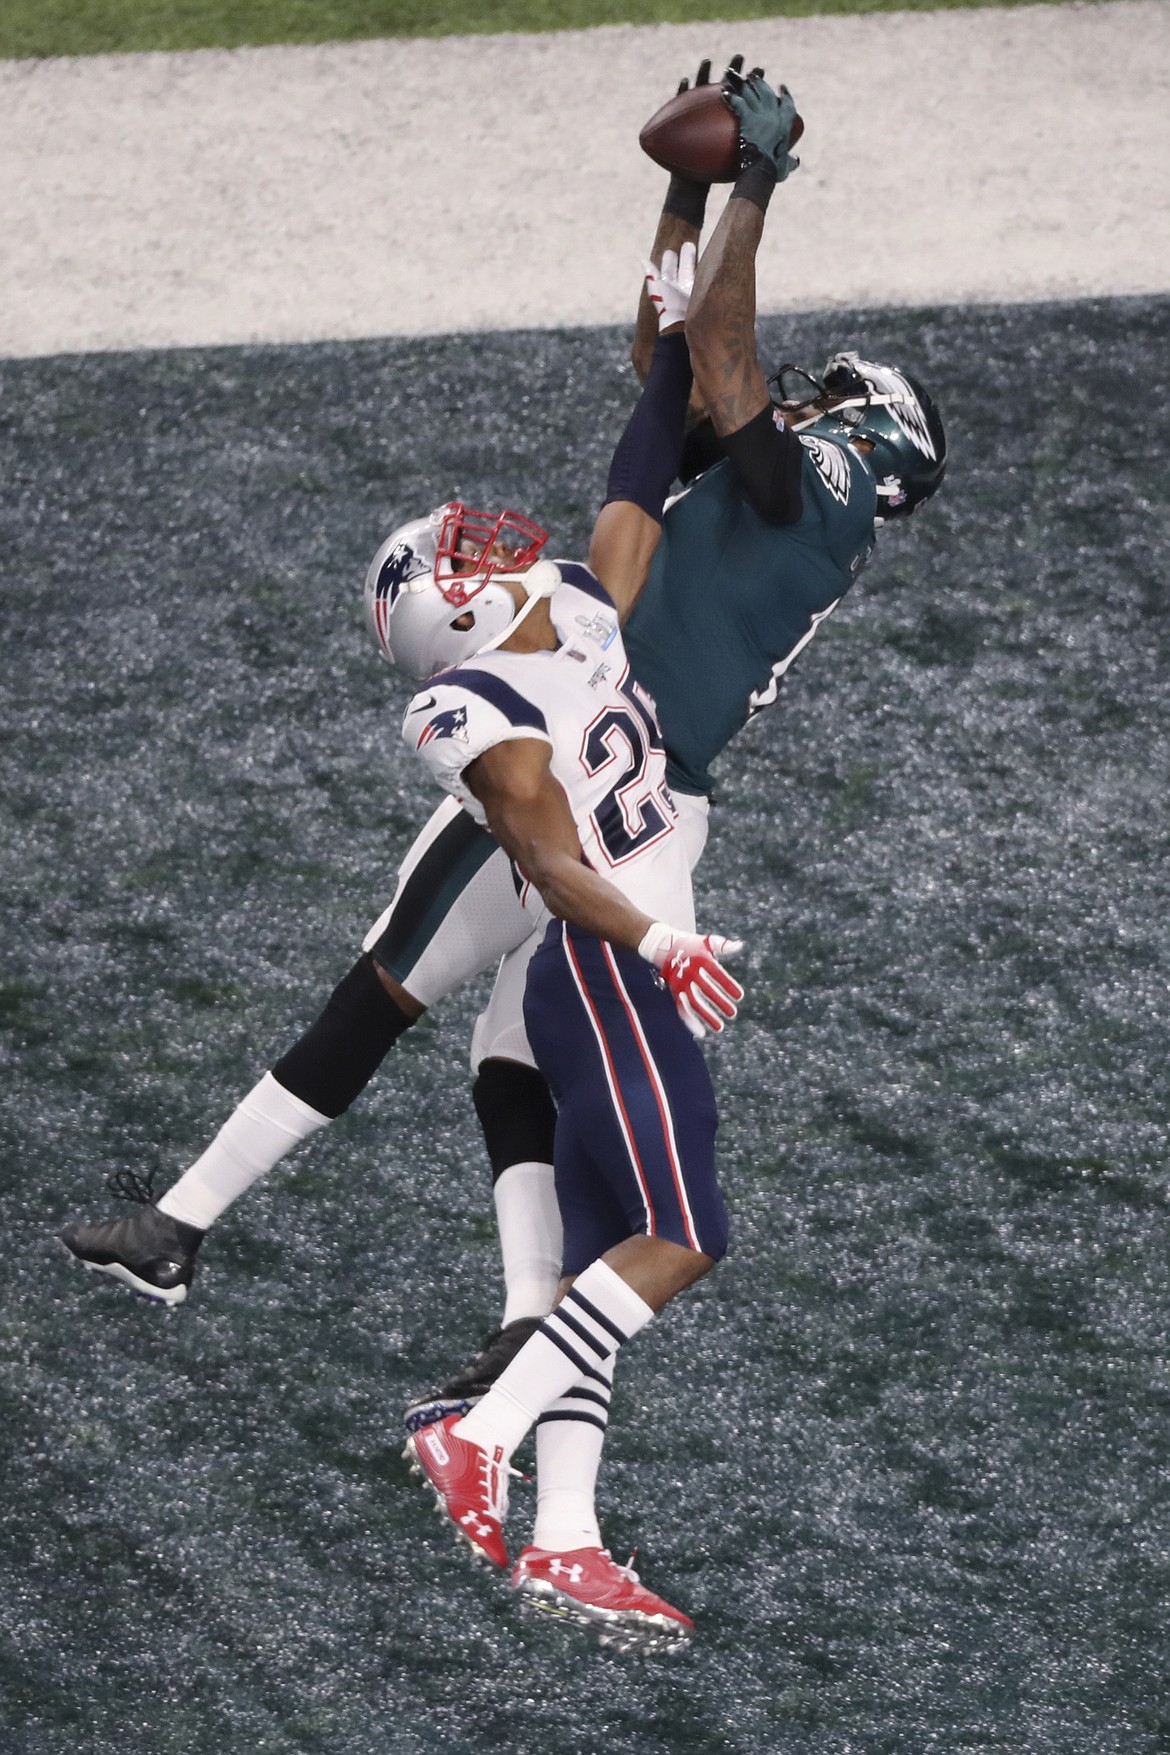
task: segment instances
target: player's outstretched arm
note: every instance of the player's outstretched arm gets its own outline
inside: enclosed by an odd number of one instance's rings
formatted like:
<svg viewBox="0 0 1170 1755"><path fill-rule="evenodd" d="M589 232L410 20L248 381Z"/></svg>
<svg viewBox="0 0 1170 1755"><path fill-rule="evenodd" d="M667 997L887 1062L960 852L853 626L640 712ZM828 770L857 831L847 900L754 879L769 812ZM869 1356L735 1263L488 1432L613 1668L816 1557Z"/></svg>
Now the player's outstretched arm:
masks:
<svg viewBox="0 0 1170 1755"><path fill-rule="evenodd" d="M672 252L677 259L685 244L697 246L703 225L710 184L675 174L671 177L650 253L654 263L661 264L665 253ZM631 357L640 382L645 383L649 371L655 343L659 330L658 317L644 281L638 305ZM695 87L707 86L710 80L711 61L705 58L699 66L694 82ZM742 68L743 56L735 56L730 64L734 68ZM690 81L684 77L677 88L680 93L688 89Z"/></svg>
<svg viewBox="0 0 1170 1755"><path fill-rule="evenodd" d="M740 122L742 169L720 221L699 260L686 326L697 390L708 408L719 436L737 432L769 405L770 396L757 352L755 262L769 200L777 182L785 180L797 163L788 153L797 112L790 94L782 86L779 94L754 74L728 98Z"/></svg>
<svg viewBox="0 0 1170 1755"><path fill-rule="evenodd" d="M630 904L616 888L583 862L580 841L563 789L550 770L550 746L540 739L515 739L491 747L465 769L462 778L484 808L491 833L539 893L552 914L614 943L636 949L653 922Z"/></svg>
<svg viewBox="0 0 1170 1755"><path fill-rule="evenodd" d="M638 308L631 357L640 383L645 384L649 373L655 343L659 332L658 313L652 301L644 278ZM661 264L667 255L677 258L685 245L697 248L701 226L680 220L668 207L664 207L649 256L654 263ZM672 177L672 186L677 183L685 180ZM694 185L705 190L706 185Z"/></svg>
<svg viewBox="0 0 1170 1755"><path fill-rule="evenodd" d="M770 403L770 395L757 352L755 262L765 216L753 202L732 198L700 259L687 323L687 335L696 387L706 405L719 437L739 431Z"/></svg>
<svg viewBox="0 0 1170 1755"><path fill-rule="evenodd" d="M549 746L540 739L516 739L492 747L465 768L463 779L484 808L491 833L537 889L550 912L614 944L636 951L658 969L688 1030L698 1038L734 1019L743 990L718 959L742 949L739 941L687 932L653 920L630 904L614 886L583 862L579 838L564 792L551 773Z"/></svg>
<svg viewBox="0 0 1170 1755"><path fill-rule="evenodd" d="M658 328L650 370L640 398L615 449L607 482L606 499L594 526L588 562L613 599L621 621L629 614L644 584L660 537L665 499L679 467L692 376L684 327L695 270L696 246L684 243L678 256L667 250L660 264L646 263L647 296Z"/></svg>

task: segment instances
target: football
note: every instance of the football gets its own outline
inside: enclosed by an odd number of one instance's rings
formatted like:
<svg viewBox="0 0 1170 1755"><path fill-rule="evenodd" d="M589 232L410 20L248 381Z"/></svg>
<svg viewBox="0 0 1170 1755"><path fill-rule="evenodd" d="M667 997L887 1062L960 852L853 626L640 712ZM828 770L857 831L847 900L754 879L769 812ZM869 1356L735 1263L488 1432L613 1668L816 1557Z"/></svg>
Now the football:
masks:
<svg viewBox="0 0 1170 1755"><path fill-rule="evenodd" d="M738 170L738 121L724 101L722 84L706 84L687 89L669 100L645 123L638 137L641 148L658 164L671 173L706 182L733 182ZM803 133L803 120L798 115L791 135L793 146Z"/></svg>

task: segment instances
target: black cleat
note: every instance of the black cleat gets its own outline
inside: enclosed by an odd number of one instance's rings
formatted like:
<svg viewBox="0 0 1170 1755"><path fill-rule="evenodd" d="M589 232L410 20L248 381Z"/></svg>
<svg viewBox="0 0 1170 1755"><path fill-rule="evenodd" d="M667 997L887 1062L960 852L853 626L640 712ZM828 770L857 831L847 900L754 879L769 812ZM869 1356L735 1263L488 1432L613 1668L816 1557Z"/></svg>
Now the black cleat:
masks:
<svg viewBox="0 0 1170 1755"><path fill-rule="evenodd" d="M176 1305L184 1301L193 1277L196 1252L206 1232L161 1213L152 1201L151 1179L143 1179L129 1171L110 1178L109 1187L119 1197L137 1203L126 1216L96 1224L70 1223L60 1233L62 1242L85 1267L111 1275L150 1299Z"/></svg>
<svg viewBox="0 0 1170 1755"><path fill-rule="evenodd" d="M543 1317L528 1317L493 1329L484 1338L479 1352L447 1382L408 1404L404 1416L407 1431L412 1434L426 1426L455 1414L461 1417L486 1394L499 1376L541 1325Z"/></svg>

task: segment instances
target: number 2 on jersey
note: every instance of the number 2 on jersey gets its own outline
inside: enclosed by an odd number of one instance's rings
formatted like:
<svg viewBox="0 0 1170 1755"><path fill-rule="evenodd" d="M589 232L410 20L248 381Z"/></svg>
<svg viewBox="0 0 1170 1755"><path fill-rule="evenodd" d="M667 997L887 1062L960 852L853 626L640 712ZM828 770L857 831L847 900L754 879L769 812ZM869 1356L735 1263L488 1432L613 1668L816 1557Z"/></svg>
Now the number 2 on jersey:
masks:
<svg viewBox="0 0 1170 1755"><path fill-rule="evenodd" d="M619 686L633 710L615 707L607 708L587 730L580 758L590 777L595 777L610 764L618 764L608 792L590 815L598 836L613 864L618 864L668 832L667 800L662 797L659 786L648 783L645 772L652 751L662 750L661 736L652 710L640 699L629 673Z"/></svg>

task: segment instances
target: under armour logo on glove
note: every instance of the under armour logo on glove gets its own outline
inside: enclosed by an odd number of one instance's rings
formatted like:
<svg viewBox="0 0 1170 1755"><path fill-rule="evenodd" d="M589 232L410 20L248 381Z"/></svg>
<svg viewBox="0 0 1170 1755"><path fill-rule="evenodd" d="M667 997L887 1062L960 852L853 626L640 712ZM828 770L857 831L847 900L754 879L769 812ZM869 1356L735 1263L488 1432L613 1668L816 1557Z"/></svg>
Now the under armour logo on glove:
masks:
<svg viewBox="0 0 1170 1755"><path fill-rule="evenodd" d="M718 960L724 956L733 956L743 949L742 942L717 935L703 935L678 931L660 922L651 926L638 947L638 952L658 969L686 1027L696 1039L702 1039L707 1032L719 1033L735 1016L745 991Z"/></svg>

